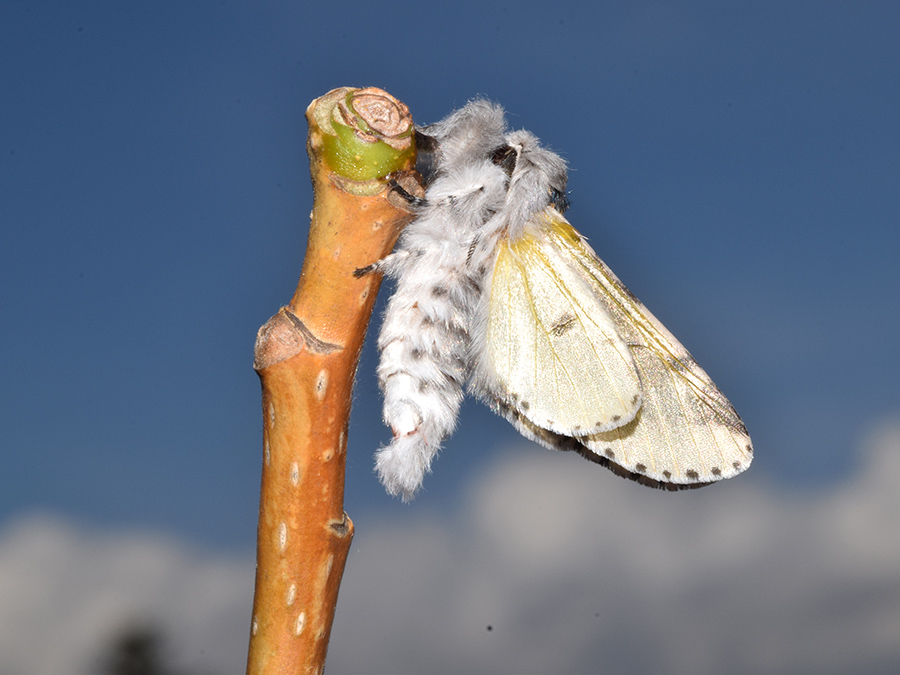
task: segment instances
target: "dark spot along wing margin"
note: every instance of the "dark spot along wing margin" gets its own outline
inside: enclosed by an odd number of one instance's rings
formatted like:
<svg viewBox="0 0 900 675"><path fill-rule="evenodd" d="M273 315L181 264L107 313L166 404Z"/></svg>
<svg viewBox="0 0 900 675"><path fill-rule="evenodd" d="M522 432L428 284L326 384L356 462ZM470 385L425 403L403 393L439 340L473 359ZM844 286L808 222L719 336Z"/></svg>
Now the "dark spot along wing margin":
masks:
<svg viewBox="0 0 900 675"><path fill-rule="evenodd" d="M590 461L608 469L618 476L628 479L648 487L669 491L691 490L709 485L719 481L688 483L684 484L659 481L629 470L606 457L598 454L586 447L575 438L561 435L536 426L515 409L508 406L501 401L495 399L490 404L494 411L508 420L525 437L538 443L551 450L573 451Z"/></svg>

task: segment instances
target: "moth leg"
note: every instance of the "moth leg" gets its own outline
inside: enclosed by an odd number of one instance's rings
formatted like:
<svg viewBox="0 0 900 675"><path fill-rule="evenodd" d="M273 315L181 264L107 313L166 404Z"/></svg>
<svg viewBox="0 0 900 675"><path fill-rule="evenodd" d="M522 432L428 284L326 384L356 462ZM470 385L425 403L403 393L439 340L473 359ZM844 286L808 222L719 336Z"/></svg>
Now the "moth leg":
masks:
<svg viewBox="0 0 900 675"><path fill-rule="evenodd" d="M473 239L470 245L467 253L466 262L467 267L470 265L479 243L479 238L477 234Z"/></svg>
<svg viewBox="0 0 900 675"><path fill-rule="evenodd" d="M426 199L414 196L399 184L395 179L391 178L388 182L389 187L399 196L409 204L416 207L422 207L428 204Z"/></svg>
<svg viewBox="0 0 900 675"><path fill-rule="evenodd" d="M407 250L398 250L371 264L354 270L353 277L360 278L376 271L386 273L393 269L412 254Z"/></svg>
<svg viewBox="0 0 900 675"><path fill-rule="evenodd" d="M360 278L375 271L379 268L379 261L363 267L355 269L353 272L353 277Z"/></svg>

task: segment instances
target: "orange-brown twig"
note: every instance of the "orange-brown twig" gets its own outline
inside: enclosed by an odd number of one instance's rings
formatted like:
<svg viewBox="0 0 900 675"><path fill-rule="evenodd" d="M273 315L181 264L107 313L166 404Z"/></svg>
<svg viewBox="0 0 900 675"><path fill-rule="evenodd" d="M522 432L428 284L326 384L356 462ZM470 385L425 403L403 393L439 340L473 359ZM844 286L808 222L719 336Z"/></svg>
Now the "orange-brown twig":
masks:
<svg viewBox="0 0 900 675"><path fill-rule="evenodd" d="M257 572L247 673L318 673L323 668L340 582L353 533L353 524L343 510L345 452L354 373L380 280L378 273L355 278L353 272L389 254L410 213L384 181L388 173L411 191L418 189L413 172L415 158L411 122L406 106L379 89L338 89L313 102L306 113L310 128L308 144L315 197L307 249L298 286L291 302L259 329L254 365L261 379L264 426L264 452L258 534ZM377 146L374 160L368 146Z"/></svg>

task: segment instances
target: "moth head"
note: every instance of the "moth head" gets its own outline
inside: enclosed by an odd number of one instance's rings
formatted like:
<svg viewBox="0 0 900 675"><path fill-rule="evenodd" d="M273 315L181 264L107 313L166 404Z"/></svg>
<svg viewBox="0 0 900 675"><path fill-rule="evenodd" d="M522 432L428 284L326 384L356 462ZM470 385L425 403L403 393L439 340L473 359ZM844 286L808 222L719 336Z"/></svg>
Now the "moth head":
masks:
<svg viewBox="0 0 900 675"><path fill-rule="evenodd" d="M546 185L547 191L552 190L565 194L567 183L567 170L565 161L557 154L541 145L539 139L528 131L520 130L506 134L506 144L516 153L516 159L513 171L510 175L512 181L529 179L533 181L538 181Z"/></svg>
<svg viewBox="0 0 900 675"><path fill-rule="evenodd" d="M505 143L491 151L491 160L506 171L510 178L509 186L506 200L512 226L529 221L533 215L551 206L563 213L570 203L566 197L567 174L565 161L557 154L543 147L534 135L526 131L515 131L505 135Z"/></svg>
<svg viewBox="0 0 900 675"><path fill-rule="evenodd" d="M476 99L437 123L416 129L416 142L419 159L418 169L428 183L437 173L451 171L464 165L482 161L497 147L503 144L506 125L504 112L501 106L482 99Z"/></svg>

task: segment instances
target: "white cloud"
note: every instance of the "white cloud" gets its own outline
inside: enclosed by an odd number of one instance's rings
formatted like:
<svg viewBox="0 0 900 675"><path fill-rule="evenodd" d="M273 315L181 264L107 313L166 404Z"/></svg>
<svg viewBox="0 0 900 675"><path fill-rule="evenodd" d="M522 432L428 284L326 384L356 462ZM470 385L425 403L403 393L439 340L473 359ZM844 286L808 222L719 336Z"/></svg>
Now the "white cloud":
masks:
<svg viewBox="0 0 900 675"><path fill-rule="evenodd" d="M748 474L723 485L675 494L647 490L615 478L576 458L522 448L505 456L471 488L464 517L454 524L439 516L411 514L404 526L386 522L358 532L341 593L329 661L332 672L660 672L761 673L900 671L900 493L895 486L900 470L900 422L885 424L867 442L867 462L861 473L837 489L816 495L790 495L770 488Z"/></svg>
<svg viewBox="0 0 900 675"><path fill-rule="evenodd" d="M370 514L357 514L357 532L340 597L328 665L329 673L540 672L840 673L900 671L900 517L900 423L883 424L866 443L866 460L861 472L836 489L813 494L787 494L764 484L752 472L720 486L674 494L640 488L580 459L523 446L504 456L465 493L457 515L425 513L414 504L401 519L379 520ZM96 672L99 654L129 621L152 622L161 629L168 661L179 672L241 672L244 666L253 578L253 560L203 556L181 542L145 535L99 534L58 519L34 516L8 526L0 535L0 672Z"/></svg>
<svg viewBox="0 0 900 675"><path fill-rule="evenodd" d="M252 559L217 559L199 553L183 542L146 534L98 533L55 517L37 514L9 524L0 535L0 673L98 673L113 641L129 629L159 629L165 662L180 672L241 672L245 667L254 571Z"/></svg>

